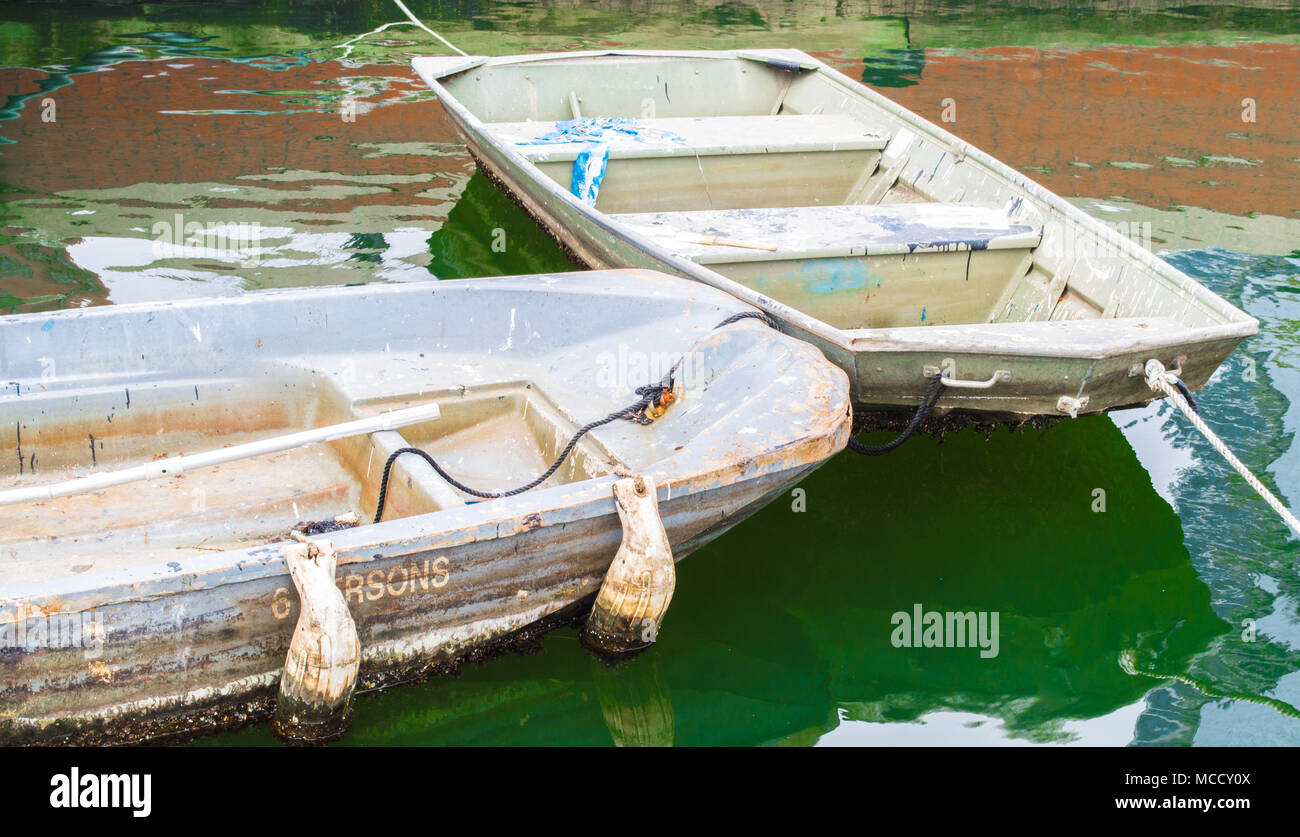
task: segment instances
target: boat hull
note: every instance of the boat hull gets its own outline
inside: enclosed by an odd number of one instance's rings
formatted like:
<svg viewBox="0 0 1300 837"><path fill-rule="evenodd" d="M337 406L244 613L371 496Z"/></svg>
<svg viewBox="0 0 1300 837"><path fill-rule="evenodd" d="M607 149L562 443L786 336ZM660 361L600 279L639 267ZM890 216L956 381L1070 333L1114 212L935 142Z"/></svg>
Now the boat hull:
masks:
<svg viewBox="0 0 1300 837"><path fill-rule="evenodd" d="M268 547L235 572L217 572L192 579L184 588L135 584L128 590L110 584L75 596L75 608L113 628L92 648L40 648L8 658L0 688L0 739L7 744L92 744L185 738L271 719L283 663L298 616L299 603L278 551ZM453 670L465 660L483 659L585 616L623 536L617 514L595 512L609 503L593 499L590 509L572 508L541 515L509 536L449 548L392 534L388 543L360 545L343 536L334 540L343 561L336 575L364 645L359 691L418 680ZM704 493L658 501L678 561L756 512L815 467L803 465Z"/></svg>

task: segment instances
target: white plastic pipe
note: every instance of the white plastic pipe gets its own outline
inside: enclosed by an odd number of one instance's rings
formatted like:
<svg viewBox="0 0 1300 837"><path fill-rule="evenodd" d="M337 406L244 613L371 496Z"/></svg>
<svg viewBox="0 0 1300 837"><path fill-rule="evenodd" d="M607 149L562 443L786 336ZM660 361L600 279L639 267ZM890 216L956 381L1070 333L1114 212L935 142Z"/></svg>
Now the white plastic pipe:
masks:
<svg viewBox="0 0 1300 837"><path fill-rule="evenodd" d="M288 434L201 453L160 460L118 470L47 484L0 491L0 506L82 494L132 482L178 476L186 471L320 443L381 431L390 430L440 418L439 406L433 403L386 412L377 416Z"/></svg>

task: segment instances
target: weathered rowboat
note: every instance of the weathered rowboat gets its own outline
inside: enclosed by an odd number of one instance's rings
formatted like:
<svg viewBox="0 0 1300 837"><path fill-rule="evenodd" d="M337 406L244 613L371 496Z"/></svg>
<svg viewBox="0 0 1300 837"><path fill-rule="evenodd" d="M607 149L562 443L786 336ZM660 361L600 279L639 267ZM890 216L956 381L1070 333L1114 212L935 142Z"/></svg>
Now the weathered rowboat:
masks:
<svg viewBox="0 0 1300 837"><path fill-rule="evenodd" d="M634 387L657 382L671 369L679 400L651 425L616 420L586 434L555 474L533 491L480 503L456 490L419 456L395 460L382 522L327 533L338 556L336 580L361 638L361 686L417 676L589 606L619 546L621 529L610 487L625 473L652 478L664 527L678 560L743 519L845 445L850 430L847 377L812 348L753 319L719 322L754 309L719 291L676 277L628 269L580 276L542 276L249 294L229 299L129 305L0 319L0 420L14 446L0 471L0 739L5 742L140 739L268 717L300 604L284 561L291 526L351 513L366 521L374 514L382 467L393 452L410 445L430 454L457 479L488 493L515 487L538 475L579 427L636 401ZM196 452L273 441L286 433L433 407L439 418L195 469ZM50 499L10 503L16 491L59 493L54 487L127 467L152 468L156 477Z"/></svg>
<svg viewBox="0 0 1300 837"><path fill-rule="evenodd" d="M617 50L501 57L417 57L413 68L434 90L480 165L582 263L592 267L652 267L718 287L772 315L788 333L815 344L850 376L856 410L913 410L936 373L948 384L937 411L971 411L996 421L1095 412L1151 401L1142 365L1156 358L1196 390L1243 339L1257 331L1256 321L1141 247L1135 237L1104 225L999 161L800 51L780 50L667 52Z"/></svg>

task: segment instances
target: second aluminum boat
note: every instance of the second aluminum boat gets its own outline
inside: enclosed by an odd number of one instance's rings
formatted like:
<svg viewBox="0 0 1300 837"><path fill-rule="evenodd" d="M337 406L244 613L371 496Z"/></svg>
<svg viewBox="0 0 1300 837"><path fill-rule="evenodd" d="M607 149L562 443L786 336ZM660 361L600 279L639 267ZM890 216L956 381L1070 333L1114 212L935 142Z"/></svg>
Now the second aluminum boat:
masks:
<svg viewBox="0 0 1300 837"><path fill-rule="evenodd" d="M766 311L789 333L814 344L849 374L857 410L913 410L935 374L948 384L938 407L1006 421L1104 411L1152 400L1142 367L1155 358L1198 389L1242 339L1258 331L1256 321L1134 242L999 161L802 52L787 50L661 52L617 50L500 57L417 58L413 69L433 88L482 169L530 212L579 262L591 267L650 267L700 280Z"/></svg>

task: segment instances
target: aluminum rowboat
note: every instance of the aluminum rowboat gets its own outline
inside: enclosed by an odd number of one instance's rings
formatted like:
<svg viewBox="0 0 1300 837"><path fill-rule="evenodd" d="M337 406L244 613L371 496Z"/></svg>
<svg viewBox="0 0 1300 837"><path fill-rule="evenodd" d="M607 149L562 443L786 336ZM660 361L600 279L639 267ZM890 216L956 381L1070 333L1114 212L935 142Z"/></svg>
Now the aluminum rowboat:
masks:
<svg viewBox="0 0 1300 837"><path fill-rule="evenodd" d="M982 151L800 51L600 51L490 57L417 57L412 68L432 87L481 168L538 220L583 266L648 267L700 280L772 314L786 332L816 345L850 376L857 411L913 410L935 373L949 383L937 412L956 410L999 421L1097 412L1151 401L1142 364L1155 357L1197 390L1242 339L1258 331L1254 320L1139 245L1132 232L1106 226Z"/></svg>

